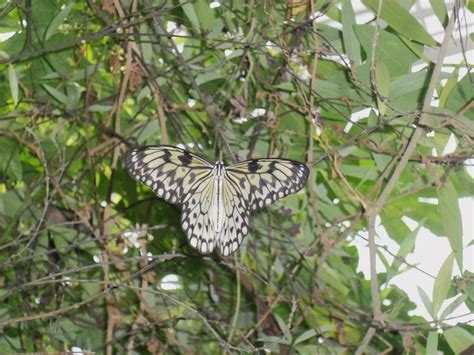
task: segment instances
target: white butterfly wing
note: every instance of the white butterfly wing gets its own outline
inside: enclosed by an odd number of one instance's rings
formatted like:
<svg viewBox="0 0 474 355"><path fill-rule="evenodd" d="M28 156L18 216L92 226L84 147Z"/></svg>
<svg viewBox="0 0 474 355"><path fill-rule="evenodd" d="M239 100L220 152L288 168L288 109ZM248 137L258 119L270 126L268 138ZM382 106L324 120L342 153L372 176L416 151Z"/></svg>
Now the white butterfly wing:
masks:
<svg viewBox="0 0 474 355"><path fill-rule="evenodd" d="M297 192L302 189L305 184L309 174L309 169L305 164L292 160L276 158L265 158L241 162L230 166L226 168L226 178L231 181L233 185L238 186L251 211L260 209L286 196Z"/></svg>
<svg viewBox="0 0 474 355"><path fill-rule="evenodd" d="M214 209L215 208L213 199L214 195L214 177L203 179L199 181L193 186L192 193L186 195L183 202L181 221L182 227L186 234L191 246L202 253L209 253L214 250L216 243L216 235L213 223L211 219L215 212Z"/></svg>
<svg viewBox="0 0 474 355"><path fill-rule="evenodd" d="M155 194L168 202L176 204L182 204L181 224L191 246L202 253L209 253L214 250L216 237L211 219L214 212L213 200L214 188L214 165L200 157L180 148L169 146L148 146L129 149L125 157L125 161L130 175L136 180L152 188Z"/></svg>
<svg viewBox="0 0 474 355"><path fill-rule="evenodd" d="M171 203L182 203L186 195L190 193L194 184L198 181L212 177L212 173L213 165L202 158L185 150L175 147L161 145L163 146L148 146L133 148L128 151L125 157L125 161L129 174L137 181L149 186L157 196Z"/></svg>
<svg viewBox="0 0 474 355"><path fill-rule="evenodd" d="M249 230L249 207L239 186L235 184L224 175L222 190L223 190L223 204L225 217L222 230L217 237L217 246L221 254L227 256L233 253L239 247Z"/></svg>
<svg viewBox="0 0 474 355"><path fill-rule="evenodd" d="M222 186L222 203L220 206L216 197L215 177L210 179L205 179L196 183L192 190L192 194L187 195L183 202L183 208L181 221L183 229L187 235L190 245L202 253L210 253L217 247L222 255L228 256L238 249L249 229L249 210L245 200L237 186L232 185L231 181L223 179ZM217 231L217 221L215 217L218 213L223 215L220 231ZM220 207L221 211L217 211Z"/></svg>

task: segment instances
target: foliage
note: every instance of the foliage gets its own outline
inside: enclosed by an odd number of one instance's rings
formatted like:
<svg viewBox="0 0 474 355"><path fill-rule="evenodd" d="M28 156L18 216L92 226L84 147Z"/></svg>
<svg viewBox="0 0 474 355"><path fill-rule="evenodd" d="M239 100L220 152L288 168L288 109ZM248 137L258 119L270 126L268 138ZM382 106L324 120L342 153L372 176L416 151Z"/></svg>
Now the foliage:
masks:
<svg viewBox="0 0 474 355"><path fill-rule="evenodd" d="M471 273L454 279L452 269L466 270L459 198L474 195L472 178L463 165L473 154L472 76L463 73L466 63L440 67L423 53L426 47L445 48L446 41L438 44L409 12L414 1L363 0L373 16L369 22L356 23L351 1L285 2L106 0L99 1L23 0L0 4L1 33L15 32L0 44L0 325L0 350L14 352L63 351L76 347L97 352L174 353L208 353L264 350L299 354L380 352L392 349L392 353L461 352L473 343L472 325L447 326L445 320L463 302L473 311L474 293ZM305 190L253 215L250 233L235 257L202 256L189 247L180 226L180 209L152 196L150 190L132 181L121 160L128 146L148 144L180 144L193 151L230 162L251 157L281 156L306 162L313 170ZM400 219L405 215L438 236L448 239L453 252L435 277L433 294L419 290L434 322L409 314L416 306L390 280L410 265L405 258L413 251L419 228L413 231ZM384 259L386 271L367 281L357 269L360 256L348 239L368 234L372 266L383 248L375 243L375 217L400 248L393 260ZM435 13L449 36L451 11L442 1L432 1ZM442 154L450 137L456 138L457 148L447 156ZM440 306L449 297L457 297L446 309ZM437 205L424 203L422 198L437 198ZM438 106L430 106L434 88ZM323 23L323 14L337 24ZM415 64L422 61L422 69L412 70Z"/></svg>

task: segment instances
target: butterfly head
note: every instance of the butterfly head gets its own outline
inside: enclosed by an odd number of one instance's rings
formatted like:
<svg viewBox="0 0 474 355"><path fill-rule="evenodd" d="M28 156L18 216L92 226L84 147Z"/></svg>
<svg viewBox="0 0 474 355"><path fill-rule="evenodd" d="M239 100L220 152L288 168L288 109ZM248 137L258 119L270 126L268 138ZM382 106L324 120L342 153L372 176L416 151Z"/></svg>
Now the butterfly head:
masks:
<svg viewBox="0 0 474 355"><path fill-rule="evenodd" d="M214 169L215 173L217 176L221 176L224 175L225 167L223 162L221 161L216 161Z"/></svg>

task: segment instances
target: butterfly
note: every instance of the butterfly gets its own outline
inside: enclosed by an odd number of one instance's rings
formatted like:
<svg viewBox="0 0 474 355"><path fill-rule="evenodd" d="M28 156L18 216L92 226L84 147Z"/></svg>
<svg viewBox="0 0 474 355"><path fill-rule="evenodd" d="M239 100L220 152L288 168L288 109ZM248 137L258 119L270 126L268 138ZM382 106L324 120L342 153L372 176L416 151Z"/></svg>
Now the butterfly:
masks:
<svg viewBox="0 0 474 355"><path fill-rule="evenodd" d="M203 254L210 253L216 248L224 256L230 255L238 248L249 231L249 222L250 212L261 209L279 199L302 189L309 175L309 168L302 163L292 160L277 158L266 158L249 160L226 166L220 161L213 163L202 157L180 148L166 145L134 147L126 152L125 161L128 172L132 178L150 187L157 196L170 203L182 205L181 224L191 246Z"/></svg>

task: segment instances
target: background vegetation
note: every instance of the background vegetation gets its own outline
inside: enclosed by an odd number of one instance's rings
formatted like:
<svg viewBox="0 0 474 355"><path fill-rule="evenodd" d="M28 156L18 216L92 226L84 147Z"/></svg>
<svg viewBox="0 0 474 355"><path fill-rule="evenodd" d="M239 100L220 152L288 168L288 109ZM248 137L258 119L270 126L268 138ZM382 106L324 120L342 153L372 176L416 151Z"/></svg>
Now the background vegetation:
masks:
<svg viewBox="0 0 474 355"><path fill-rule="evenodd" d="M472 178L463 165L473 154L473 81L470 64L443 65L446 47L472 10L458 3L453 10L439 0L432 0L433 12L445 29L445 40L438 44L409 12L415 1L363 0L373 17L357 25L351 1L258 1L58 0L15 0L0 4L0 32L14 32L0 47L0 352L56 352L77 349L111 353L218 353L266 351L303 354L422 353L460 353L473 344L472 324L447 325L445 321L462 302L473 311L474 287L463 256L463 229L457 198L474 195ZM307 162L312 172L305 190L253 215L250 233L235 257L201 256L189 247L179 224L180 208L166 203L129 178L121 158L129 145L178 144L198 153L230 162L251 157L282 156ZM390 281L402 271L418 267L405 260L412 253L420 226L449 241L452 252L435 278L433 294L419 290L432 319L409 315L415 305ZM350 240L366 236L370 251L371 281L358 271L359 255ZM376 227L380 224L401 248L388 250L376 242ZM457 140L455 152L441 155L451 135ZM438 49L439 57L434 62L423 54L426 47ZM402 220L405 215L419 225L413 232ZM377 273L375 260L378 255L387 270ZM333 26L321 23L323 14L336 22ZM462 271L462 277L452 277L454 264ZM437 204L424 203L420 198L437 198ZM412 71L414 63L425 63L423 69ZM441 307L445 299L454 297L448 307Z"/></svg>

